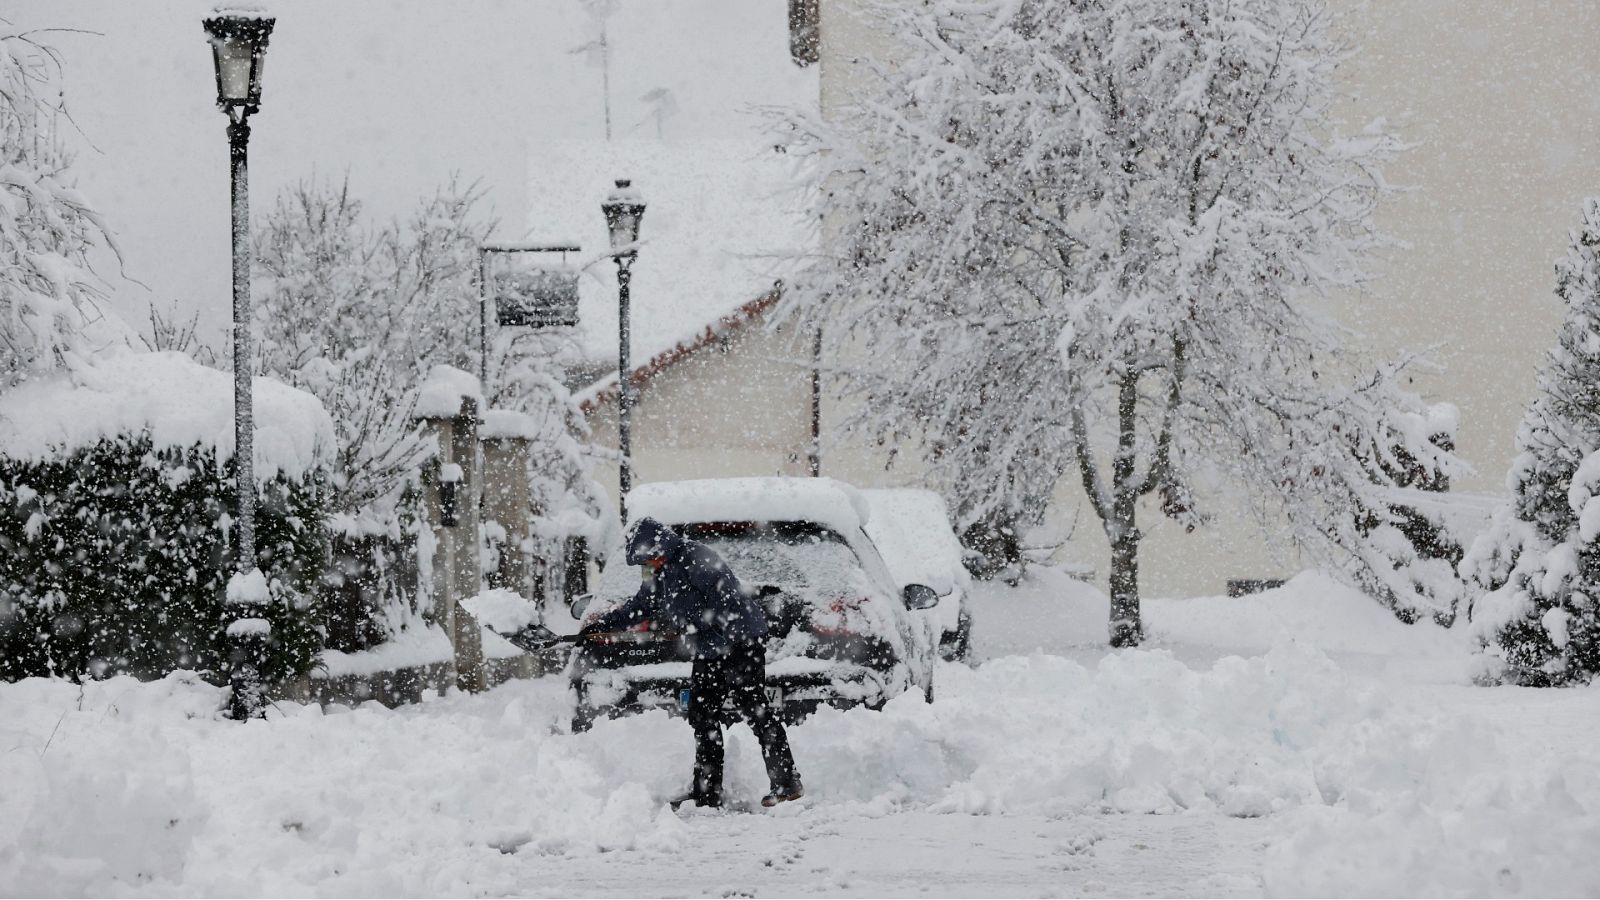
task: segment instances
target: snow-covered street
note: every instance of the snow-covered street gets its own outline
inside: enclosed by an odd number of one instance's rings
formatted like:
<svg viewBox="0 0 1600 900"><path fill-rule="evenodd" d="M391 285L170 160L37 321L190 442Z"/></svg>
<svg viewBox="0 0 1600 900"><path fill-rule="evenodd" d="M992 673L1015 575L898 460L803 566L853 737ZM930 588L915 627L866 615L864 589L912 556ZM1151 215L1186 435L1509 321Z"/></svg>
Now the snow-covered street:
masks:
<svg viewBox="0 0 1600 900"><path fill-rule="evenodd" d="M1114 653L1095 647L1105 619L1103 594L1043 569L1017 589L988 587L974 602L976 666L943 665L934 705L903 695L881 713L824 711L790 730L808 797L768 813L753 805L766 786L754 738L742 727L730 733L729 812L671 811L665 803L686 781L693 744L687 725L660 712L601 722L587 735L566 734L569 700L559 677L511 683L479 696L455 694L403 709L280 706L267 720L240 725L219 717L220 692L180 675L146 685L123 677L82 687L36 679L0 687L0 883L13 895L933 895L1588 895L1600 890L1600 868L1585 850L1600 836L1600 689L1542 690L1472 687L1457 633L1395 623L1374 603L1312 575L1260 597L1149 602L1152 649Z"/></svg>

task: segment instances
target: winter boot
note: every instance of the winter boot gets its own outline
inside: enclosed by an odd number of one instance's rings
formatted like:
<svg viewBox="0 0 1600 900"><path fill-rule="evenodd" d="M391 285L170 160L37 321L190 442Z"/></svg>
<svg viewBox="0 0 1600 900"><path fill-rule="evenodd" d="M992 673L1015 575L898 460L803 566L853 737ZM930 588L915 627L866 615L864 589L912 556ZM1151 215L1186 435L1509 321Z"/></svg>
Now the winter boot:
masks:
<svg viewBox="0 0 1600 900"><path fill-rule="evenodd" d="M796 782L787 787L775 787L761 800L761 805L766 808L772 808L781 803L800 799L803 795L803 787Z"/></svg>

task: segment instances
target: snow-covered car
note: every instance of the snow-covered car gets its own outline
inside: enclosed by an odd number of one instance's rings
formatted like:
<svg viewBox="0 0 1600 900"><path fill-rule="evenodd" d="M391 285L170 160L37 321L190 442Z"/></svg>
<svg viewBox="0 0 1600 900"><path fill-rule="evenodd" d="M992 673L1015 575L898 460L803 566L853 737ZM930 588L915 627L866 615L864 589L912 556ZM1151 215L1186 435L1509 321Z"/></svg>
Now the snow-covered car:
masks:
<svg viewBox="0 0 1600 900"><path fill-rule="evenodd" d="M897 583L863 528L870 506L855 488L827 478L731 478L644 484L629 494L628 503L632 518L648 516L719 553L747 589L760 594L768 616L766 687L769 700L786 721L797 721L822 705L876 708L910 689L932 700L938 634L933 619L918 613L938 603L938 595L929 585ZM645 621L627 631L589 636L579 643L567 667L574 696L573 730L584 730L598 717L658 708L681 714L686 708L691 662L686 641ZM606 566L591 602L578 601L576 615L611 608L633 596L641 582L640 570L615 563Z"/></svg>
<svg viewBox="0 0 1600 900"><path fill-rule="evenodd" d="M940 653L948 660L965 659L970 645L971 617L968 605L973 580L964 562L964 553L942 496L930 490L911 488L861 490L871 509L864 529L879 551L894 578L902 583L921 583L931 586L942 598L928 613L938 625Z"/></svg>

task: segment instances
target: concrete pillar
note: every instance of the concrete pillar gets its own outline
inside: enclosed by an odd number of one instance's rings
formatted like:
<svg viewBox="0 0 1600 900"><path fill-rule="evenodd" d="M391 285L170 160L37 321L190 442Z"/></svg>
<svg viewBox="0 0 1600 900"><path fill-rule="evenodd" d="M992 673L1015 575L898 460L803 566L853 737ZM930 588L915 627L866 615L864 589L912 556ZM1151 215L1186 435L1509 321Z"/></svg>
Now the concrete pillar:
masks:
<svg viewBox="0 0 1600 900"><path fill-rule="evenodd" d="M425 468L424 479L426 521L436 540L432 563L433 618L447 633L453 649L453 676L459 689L476 692L484 687L484 660L479 622L459 602L478 593L481 581L480 528L480 475L478 468L479 403L476 397L463 394L453 414L442 414L445 407L433 401L418 416L426 434L434 437L438 450L435 460Z"/></svg>
<svg viewBox="0 0 1600 900"><path fill-rule="evenodd" d="M529 464L531 422L523 414L499 410L486 412L481 436L483 455L483 512L485 519L497 523L506 532L497 568L489 574L490 585L512 590L529 600L540 600L535 591L537 577L531 527Z"/></svg>

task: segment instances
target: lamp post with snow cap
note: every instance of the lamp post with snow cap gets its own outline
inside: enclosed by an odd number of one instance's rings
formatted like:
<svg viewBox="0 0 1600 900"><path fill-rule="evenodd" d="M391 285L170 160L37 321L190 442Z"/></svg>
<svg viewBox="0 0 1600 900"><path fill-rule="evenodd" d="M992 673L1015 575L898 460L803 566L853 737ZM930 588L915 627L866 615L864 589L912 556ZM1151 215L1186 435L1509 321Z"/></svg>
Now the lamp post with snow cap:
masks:
<svg viewBox="0 0 1600 900"><path fill-rule="evenodd" d="M631 275L631 267L638 255L638 241L640 225L646 205L640 193L632 187L630 179L618 179L602 206L608 227L612 254L618 266L619 306L619 496L619 512L623 526L627 524L626 503L632 480L631 457L631 411L635 401L629 362L631 331L629 310Z"/></svg>
<svg viewBox="0 0 1600 900"><path fill-rule="evenodd" d="M268 598L265 579L256 566L254 518L255 504L249 279L251 260L247 188L247 148L250 132L248 117L259 110L263 58L276 19L254 7L220 6L202 23L213 51L219 108L228 116L231 182L233 317L233 364L235 380L235 465L238 541L236 571L228 583L227 602L230 683L232 688L230 712L237 720L259 715L265 702L261 671L270 626L260 614Z"/></svg>

